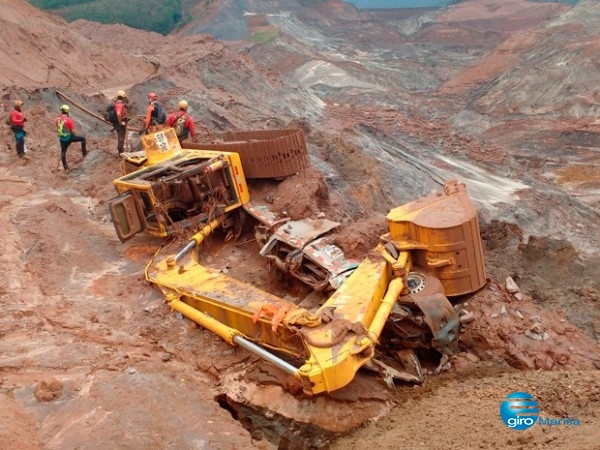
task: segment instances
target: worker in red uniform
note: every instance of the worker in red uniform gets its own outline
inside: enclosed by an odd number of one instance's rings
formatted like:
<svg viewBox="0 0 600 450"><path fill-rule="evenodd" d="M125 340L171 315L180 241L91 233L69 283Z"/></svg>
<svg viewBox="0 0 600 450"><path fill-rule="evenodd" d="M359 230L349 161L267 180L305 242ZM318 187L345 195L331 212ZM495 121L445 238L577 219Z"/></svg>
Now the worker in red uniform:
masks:
<svg viewBox="0 0 600 450"><path fill-rule="evenodd" d="M145 120L143 129L140 132L140 134L147 134L150 129L159 125L163 125L165 123L166 119L162 106L158 101L158 97L156 93L152 92L148 96L148 106L146 110Z"/></svg>
<svg viewBox="0 0 600 450"><path fill-rule="evenodd" d="M118 154L123 153L125 144L128 118L128 107L129 105L126 94L124 90L119 90L117 94L117 99L114 105L116 116L117 121L114 125L114 129L116 130L117 134Z"/></svg>
<svg viewBox="0 0 600 450"><path fill-rule="evenodd" d="M189 137L194 137L196 133L195 130L193 118L187 113L188 107L188 102L185 100L181 100L178 105L179 110L170 114L167 120L166 125L174 128L180 143Z"/></svg>
<svg viewBox="0 0 600 450"><path fill-rule="evenodd" d="M55 124L57 128L57 132L61 148L61 160L65 171L68 172L69 168L66 159L66 152L71 143L76 142L80 142L82 155L84 159L87 154L86 143L86 138L75 133L75 126L73 121L69 114L70 109L68 105L63 104L60 108L61 113L60 116L55 119Z"/></svg>
<svg viewBox="0 0 600 450"><path fill-rule="evenodd" d="M24 138L27 133L24 129L24 125L27 120L22 111L22 108L24 104L22 100L15 100L14 105L14 109L12 110L6 123L10 126L13 133L15 137L17 155L21 158L25 158L25 143Z"/></svg>

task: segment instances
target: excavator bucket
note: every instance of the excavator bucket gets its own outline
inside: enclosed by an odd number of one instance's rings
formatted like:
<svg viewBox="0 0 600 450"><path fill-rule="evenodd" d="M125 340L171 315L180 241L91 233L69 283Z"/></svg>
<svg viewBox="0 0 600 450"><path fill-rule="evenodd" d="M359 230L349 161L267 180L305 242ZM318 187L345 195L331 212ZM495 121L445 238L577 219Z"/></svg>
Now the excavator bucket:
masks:
<svg viewBox="0 0 600 450"><path fill-rule="evenodd" d="M399 250L412 250L414 264L433 274L441 281L446 296L457 296L477 291L486 284L486 279L482 245L477 217L477 212L467 194L465 185L454 180L445 183L443 194L432 195L393 209L387 216L389 229L389 233L385 238Z"/></svg>

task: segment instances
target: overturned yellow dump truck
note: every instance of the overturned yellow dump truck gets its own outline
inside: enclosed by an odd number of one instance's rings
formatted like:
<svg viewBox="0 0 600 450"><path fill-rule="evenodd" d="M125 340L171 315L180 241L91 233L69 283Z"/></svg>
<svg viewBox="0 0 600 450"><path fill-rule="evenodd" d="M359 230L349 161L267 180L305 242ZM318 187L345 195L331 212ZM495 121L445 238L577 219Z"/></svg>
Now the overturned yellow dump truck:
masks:
<svg viewBox="0 0 600 450"><path fill-rule="evenodd" d="M275 365L296 379L306 394L330 392L348 385L361 367L377 362L376 354L383 346L401 365L393 372L401 379L420 382L422 375L415 349L423 347L450 354L459 334L459 318L447 297L464 295L480 289L486 281L477 214L462 183L448 181L441 192L391 210L387 217L389 229L375 249L358 262L346 259L340 249L319 240L336 225L325 220L289 221L252 202L244 165L245 149L256 146L260 139L233 139L210 149L180 147L172 130L166 129L143 137L145 154L126 155L127 173L113 182L119 194L109 205L117 233L123 241L144 230L155 236L188 236L182 245L175 239L158 251L145 270L146 279L162 291L170 307L234 345L239 345ZM320 307L308 310L200 263L203 241L217 229L225 231L229 237L238 237L240 224L247 220L255 220L267 234L260 254L274 261L278 268L313 287L332 293ZM267 142L258 144L268 160L286 161L270 173L263 165L258 165L257 177L282 178L308 163L303 138L298 137L299 130L288 130L295 137L281 140L282 135L262 135Z"/></svg>

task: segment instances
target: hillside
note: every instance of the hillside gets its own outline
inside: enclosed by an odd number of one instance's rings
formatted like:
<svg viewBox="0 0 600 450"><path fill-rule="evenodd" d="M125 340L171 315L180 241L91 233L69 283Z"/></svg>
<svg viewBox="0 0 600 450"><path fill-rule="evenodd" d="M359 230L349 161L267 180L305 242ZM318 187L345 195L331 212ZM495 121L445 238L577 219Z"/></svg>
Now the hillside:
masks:
<svg viewBox="0 0 600 450"><path fill-rule="evenodd" d="M600 235L596 232L600 211L600 131L596 52L600 42L600 3L584 0L574 5L516 0L472 0L445 9L361 11L342 1L310 2L235 0L213 1L179 32L167 35L80 20L71 23L36 9L24 0L1 0L0 111L5 117L17 97L26 102L28 159L17 159L12 132L5 127L0 162L1 271L0 292L0 449L147 448L415 448L421 446L443 449L519 447L596 449L598 443L600 367ZM439 190L446 179L463 181L479 212L489 284L473 297L457 300L475 316L461 336L459 352L440 375L430 372L423 387L401 384L392 389L366 370L343 391L313 399L295 397L283 389L279 372L173 313L144 279L142 270L161 242L145 234L120 244L111 223L105 203L115 195L112 180L120 175L115 136L111 128L72 104L77 129L88 138L89 156L82 161L77 143L68 150L71 173L60 170L58 141L53 122L65 94L86 109L100 114L119 89L127 90L139 125L148 92L156 92L168 112L186 98L199 132L194 142L211 142L219 131L303 128L312 168L279 184L271 197L295 213L321 212L342 224L338 238L355 257L364 256L380 238L388 209ZM580 429L536 426L518 436L498 419L498 405L508 393L520 389L533 393L547 416L582 418ZM208 259L256 286L286 296L286 284L257 261L255 248L233 242L220 246L215 242L206 247ZM531 340L525 333L538 322L548 334L548 340ZM508 293L504 282L509 275L520 285L521 301Z"/></svg>

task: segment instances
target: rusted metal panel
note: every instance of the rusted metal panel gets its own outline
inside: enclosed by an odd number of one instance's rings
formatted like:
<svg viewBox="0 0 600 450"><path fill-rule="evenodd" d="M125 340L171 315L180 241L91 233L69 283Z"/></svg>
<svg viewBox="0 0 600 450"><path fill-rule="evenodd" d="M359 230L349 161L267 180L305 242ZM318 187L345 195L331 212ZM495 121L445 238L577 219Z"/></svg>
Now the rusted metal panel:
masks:
<svg viewBox="0 0 600 450"><path fill-rule="evenodd" d="M185 148L194 149L218 150L239 153L245 173L247 178L283 178L295 174L309 165L308 153L302 130L298 129L291 129L287 130L269 130L226 132L219 136L221 142L201 143L185 143Z"/></svg>

